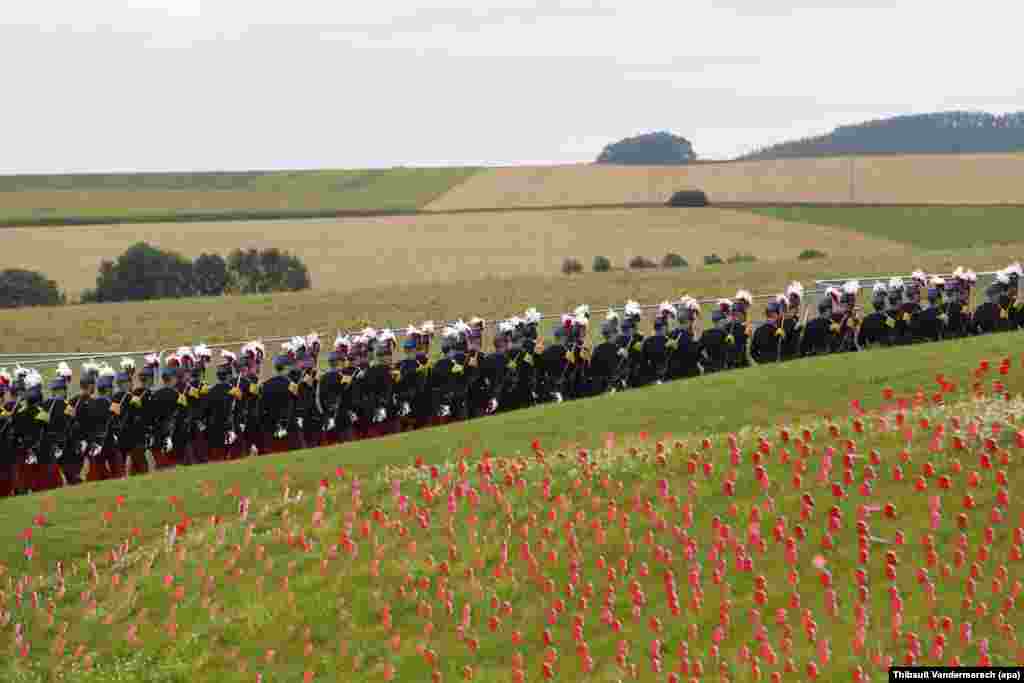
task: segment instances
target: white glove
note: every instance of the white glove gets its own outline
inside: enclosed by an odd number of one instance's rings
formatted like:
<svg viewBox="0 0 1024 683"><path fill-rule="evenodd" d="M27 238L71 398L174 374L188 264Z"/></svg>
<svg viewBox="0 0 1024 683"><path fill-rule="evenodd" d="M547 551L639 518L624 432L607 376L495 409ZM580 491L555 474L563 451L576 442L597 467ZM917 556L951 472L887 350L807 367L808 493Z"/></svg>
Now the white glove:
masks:
<svg viewBox="0 0 1024 683"><path fill-rule="evenodd" d="M287 435L287 430L284 428L278 428L274 434L274 438L281 439L285 438Z"/></svg>
<svg viewBox="0 0 1024 683"><path fill-rule="evenodd" d="M355 423L358 421L358 417L356 413L352 411L348 411L347 414L351 423Z"/></svg>
<svg viewBox="0 0 1024 683"><path fill-rule="evenodd" d="M378 423L383 422L386 418L386 412L384 408L378 408L375 412L373 422Z"/></svg>
<svg viewBox="0 0 1024 683"><path fill-rule="evenodd" d="M497 399L492 398L488 403L486 412L488 414L492 414L496 412L498 405Z"/></svg>
<svg viewBox="0 0 1024 683"><path fill-rule="evenodd" d="M329 431L334 430L336 425L336 421L335 418L331 417L332 418L329 418L326 426L326 430Z"/></svg>
<svg viewBox="0 0 1024 683"><path fill-rule="evenodd" d="M564 401L562 394L559 392L554 392L553 396L556 403L560 403Z"/></svg>
<svg viewBox="0 0 1024 683"><path fill-rule="evenodd" d="M625 348L620 348L617 353L619 357L624 358L628 357L628 350Z"/></svg>
<svg viewBox="0 0 1024 683"><path fill-rule="evenodd" d="M83 440L79 442L78 452L83 453L87 453L88 445L86 441Z"/></svg>
<svg viewBox="0 0 1024 683"><path fill-rule="evenodd" d="M440 406L439 415L441 417L446 417L451 415L451 407L447 405Z"/></svg>
<svg viewBox="0 0 1024 683"><path fill-rule="evenodd" d="M197 421L196 424L197 432L202 433L206 431L206 427L205 423L201 421Z"/></svg>
<svg viewBox="0 0 1024 683"><path fill-rule="evenodd" d="M54 449L54 458L55 460L59 460L62 458L63 454L63 449L58 447Z"/></svg>
<svg viewBox="0 0 1024 683"><path fill-rule="evenodd" d="M88 454L90 458L97 458L101 454L102 450L102 446L99 444L93 444L89 449Z"/></svg>
<svg viewBox="0 0 1024 683"><path fill-rule="evenodd" d="M399 416L402 417L408 416L411 412L411 408L409 402L403 402L400 407Z"/></svg>
<svg viewBox="0 0 1024 683"><path fill-rule="evenodd" d="M251 455L256 456L259 452L257 446L254 444L250 446L250 451Z"/></svg>
<svg viewBox="0 0 1024 683"><path fill-rule="evenodd" d="M236 433L232 430L228 431L225 437L225 441L226 445L230 445L234 444L237 439Z"/></svg>
<svg viewBox="0 0 1024 683"><path fill-rule="evenodd" d="M239 423L239 431L243 433L245 432L246 428L246 424L244 423Z"/></svg>
<svg viewBox="0 0 1024 683"><path fill-rule="evenodd" d="M26 458L25 464L29 465L36 464L38 461L36 456L34 453L30 453Z"/></svg>
<svg viewBox="0 0 1024 683"><path fill-rule="evenodd" d="M301 416L296 419L297 428L302 429L304 424L304 420Z"/></svg>
<svg viewBox="0 0 1024 683"><path fill-rule="evenodd" d="M171 437L165 437L163 444L163 449L165 452L173 450L173 442Z"/></svg>

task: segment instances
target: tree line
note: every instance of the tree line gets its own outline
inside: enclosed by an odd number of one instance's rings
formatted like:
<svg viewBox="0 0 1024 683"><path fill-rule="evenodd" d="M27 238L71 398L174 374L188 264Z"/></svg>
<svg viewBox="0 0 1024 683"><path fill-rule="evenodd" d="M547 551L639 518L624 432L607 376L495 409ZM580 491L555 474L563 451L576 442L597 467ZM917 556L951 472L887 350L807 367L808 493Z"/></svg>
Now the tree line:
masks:
<svg viewBox="0 0 1024 683"><path fill-rule="evenodd" d="M235 249L225 257L214 253L204 253L191 260L176 252L161 249L142 241L130 247L114 260L102 260L94 286L81 294L82 303L100 303L232 294L247 294L297 291L310 288L312 283L308 268L299 257L277 248L257 249ZM68 297L59 288L57 283L42 273L23 269L7 269L0 272L0 308L13 308L25 306L53 306L65 304Z"/></svg>

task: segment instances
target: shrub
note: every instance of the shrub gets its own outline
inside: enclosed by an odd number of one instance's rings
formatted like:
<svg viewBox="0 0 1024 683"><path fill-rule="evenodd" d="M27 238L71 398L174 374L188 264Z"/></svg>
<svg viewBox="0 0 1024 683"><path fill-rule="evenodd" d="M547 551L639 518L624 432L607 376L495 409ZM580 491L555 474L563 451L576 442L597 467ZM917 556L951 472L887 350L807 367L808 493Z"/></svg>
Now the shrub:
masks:
<svg viewBox="0 0 1024 683"><path fill-rule="evenodd" d="M260 251L251 248L247 250L236 249L228 255L227 264L231 291L243 294L264 293L287 291L296 291L311 288L311 280L307 266L296 256L276 248L270 248Z"/></svg>
<svg viewBox="0 0 1024 683"><path fill-rule="evenodd" d="M579 260L575 258L570 257L563 260L561 268L562 273L566 275L570 275L582 272L583 266Z"/></svg>
<svg viewBox="0 0 1024 683"><path fill-rule="evenodd" d="M730 264L742 263L755 262L757 257L751 254L746 254L736 253L728 257L726 262Z"/></svg>
<svg viewBox="0 0 1024 683"><path fill-rule="evenodd" d="M194 260L193 271L196 293L205 296L223 295L229 282L229 274L226 261L220 255L203 253Z"/></svg>
<svg viewBox="0 0 1024 683"><path fill-rule="evenodd" d="M706 207L709 203L706 194L700 190L682 190L674 193L668 201L668 205L674 207Z"/></svg>
<svg viewBox="0 0 1024 683"><path fill-rule="evenodd" d="M594 272L607 272L611 270L611 262L606 256L595 256L592 267Z"/></svg>
<svg viewBox="0 0 1024 683"><path fill-rule="evenodd" d="M138 243L132 246L114 261L102 260L96 282L96 288L83 294L83 301L110 302L182 297L194 294L193 263L175 252L161 250L146 243Z"/></svg>
<svg viewBox="0 0 1024 683"><path fill-rule="evenodd" d="M825 258L828 256L825 252L815 249L806 249L801 251L797 258L800 260L809 260L814 259Z"/></svg>
<svg viewBox="0 0 1024 683"><path fill-rule="evenodd" d="M65 303L65 297L59 290L55 281L49 279L42 273L34 271L19 269L6 269L0 272L0 308L15 308L25 306L53 306Z"/></svg>
<svg viewBox="0 0 1024 683"><path fill-rule="evenodd" d="M630 259L629 263L629 267L633 269L644 269L655 268L657 267L657 263L651 259L638 255Z"/></svg>
<svg viewBox="0 0 1024 683"><path fill-rule="evenodd" d="M665 255L662 260L661 265L664 268L685 268L689 266L688 262L685 258L678 254L670 252Z"/></svg>
<svg viewBox="0 0 1024 683"><path fill-rule="evenodd" d="M713 253L710 255L703 257L703 261L705 266L710 266L724 263L723 260L717 254Z"/></svg>

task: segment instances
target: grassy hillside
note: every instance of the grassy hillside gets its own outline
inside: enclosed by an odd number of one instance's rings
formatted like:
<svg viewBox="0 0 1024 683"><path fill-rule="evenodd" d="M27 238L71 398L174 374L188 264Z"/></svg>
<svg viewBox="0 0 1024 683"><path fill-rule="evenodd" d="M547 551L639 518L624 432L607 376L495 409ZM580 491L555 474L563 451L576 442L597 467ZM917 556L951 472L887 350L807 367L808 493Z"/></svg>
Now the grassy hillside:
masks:
<svg viewBox="0 0 1024 683"><path fill-rule="evenodd" d="M594 165L500 168L482 170L426 207L434 211L472 208L664 202L677 190L698 188L704 191L712 202L787 203L979 204L1024 203L1024 189L1018 179L1024 175L1024 154L903 155L843 157L695 164L679 167L649 167Z"/></svg>
<svg viewBox="0 0 1024 683"><path fill-rule="evenodd" d="M786 679L805 680L812 661L824 680L847 680L857 666L884 674L886 657L902 658L907 633L929 642L919 661L937 664L956 654L972 665L980 660L976 641L987 637L992 663L1009 665L1018 655L996 618L1014 622L1002 595L1021 577L1012 532L998 525L993 541L983 541L1000 482L1011 492L1024 482L1012 425L1024 409L1020 400L958 403L977 377L987 392L996 380L1017 395L1024 386L1020 358L1011 357L1005 376L996 370L1002 358L1020 348L1020 333L933 345L810 360L707 377L338 448L202 467L1 502L2 568L21 589L0 596L10 618L0 624L6 645L0 669L9 680L146 681L328 681L427 680L540 680L544 661L559 680L611 681L625 675L651 682L698 662L710 677L720 666L742 680L756 660L763 673L794 667ZM857 633L854 569L868 571L868 615L890 614L886 585L900 587L902 632L892 639L888 618L869 618ZM752 572L738 570L731 550L722 566L707 556L716 534L729 542L720 520L744 543L755 528L767 540L763 552L751 544ZM939 563L926 578L938 587L930 603L915 574L926 562L919 538L930 525L927 494L941 499L934 535ZM830 482L842 480L843 459L823 474L824 448L846 439L854 441L853 482L837 501ZM915 404L903 431L882 388L929 404L940 372L947 409ZM975 465L984 446L965 426L978 418L984 438L994 422L1006 426L994 440L997 474ZM856 523L862 501L879 507L868 515L872 552L866 566L856 562ZM953 619L944 654L931 654L928 616ZM771 530L781 517L799 552L791 564ZM984 545L974 602L962 605L968 571ZM744 656L757 625L762 616L770 649ZM852 399L885 412L852 422L846 416ZM968 559L952 567L962 509ZM913 490L926 459L937 469L924 494ZM1008 527L1016 524L1020 505L1013 496L999 507ZM875 450L874 485L866 494L856 492ZM826 508L836 502L843 523L828 531ZM831 578L840 598L832 613L822 579ZM894 580L884 578L886 550L899 559ZM801 522L801 493L815 499L814 511ZM970 645L957 638L962 621L974 624ZM776 618L778 608L794 628L789 642ZM410 466L417 457L440 468L436 474ZM609 616L602 615L607 586L615 586ZM804 634L801 615L812 618L816 638ZM758 448L766 479L754 479ZM690 541L703 566L685 559ZM737 433L734 457L723 432ZM754 585L764 585L763 603L755 604ZM949 490L937 486L938 475L951 476ZM789 426L790 442L780 439L779 423ZM747 424L765 428L763 445ZM105 549L128 539L113 559ZM64 562L63 581L53 572L57 559ZM901 482L891 474L898 465L907 473ZM966 442L967 452L959 453L953 435ZM171 548L165 532L179 526ZM816 553L828 575L810 563ZM977 509L961 506L969 492Z"/></svg>
<svg viewBox="0 0 1024 683"><path fill-rule="evenodd" d="M6 264L44 271L73 296L94 285L100 261L115 257L140 240L193 257L205 252L225 254L238 247L278 247L298 255L309 266L314 288L341 291L399 284L426 285L444 281L558 273L563 259L572 255L589 266L594 256L605 255L624 266L632 255L642 255L659 260L669 251L679 252L695 263L714 251L724 258L733 253L753 253L763 260L793 260L802 249L828 247L855 255L892 254L904 251L903 245L831 228L787 223L747 212L715 209L676 209L666 208L545 211L513 213L480 213L438 216L425 215L286 221L168 223L110 226L67 226L47 228L14 228L3 231Z"/></svg>
<svg viewBox="0 0 1024 683"><path fill-rule="evenodd" d="M809 288L814 279L905 273L916 266L932 272L949 272L958 264L981 271L1002 266L1019 251L991 247L948 251L899 252L886 255L864 250L834 251L832 242L814 245L830 254L828 259L805 261L762 261L708 268L698 264L702 255L682 243L667 241L663 251L676 247L695 266L676 270L589 272L569 277L557 274L479 279L461 278L457 272L446 282L354 288L347 291L312 291L287 294L172 300L9 310L0 310L0 354L107 351L175 348L183 344L211 343L303 334L313 329L333 335L335 330L361 328L368 322L379 327L404 327L427 319L450 320L478 315L490 320L520 314L532 305L546 315L557 315L585 302L595 307L622 306L628 298L651 304L686 293L703 298L731 296L741 287L758 294L782 291L791 280L802 280ZM620 266L625 257L609 250L606 254ZM530 244L517 244L515 248L531 248ZM717 243L705 237L708 248ZM727 254L725 249L715 246L719 254Z"/></svg>
<svg viewBox="0 0 1024 683"><path fill-rule="evenodd" d="M290 217L331 215L338 212L393 211L413 211L425 205L476 172L474 168L397 168L376 170L339 170L203 173L118 174L0 176L0 226L21 225L58 225L68 223L102 223Z"/></svg>
<svg viewBox="0 0 1024 683"><path fill-rule="evenodd" d="M796 222L845 228L876 237L911 244L924 249L951 249L992 245L1005 245L1020 241L1024 222L1024 207L931 207L777 207L754 209L758 214L791 223Z"/></svg>

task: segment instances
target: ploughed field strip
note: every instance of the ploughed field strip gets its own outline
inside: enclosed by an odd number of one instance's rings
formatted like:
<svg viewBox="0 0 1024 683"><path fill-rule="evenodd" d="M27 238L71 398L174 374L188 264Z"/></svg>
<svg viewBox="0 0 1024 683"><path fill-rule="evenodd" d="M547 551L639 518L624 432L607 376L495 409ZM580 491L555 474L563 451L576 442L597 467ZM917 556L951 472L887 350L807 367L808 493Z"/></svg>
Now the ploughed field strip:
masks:
<svg viewBox="0 0 1024 683"><path fill-rule="evenodd" d="M689 164L684 166L633 167L596 164L541 167L514 167L482 170L425 207L429 210L444 210L541 206L666 202L675 191L686 189L703 189L711 202L773 203L778 202L823 203L974 204L1024 203L1024 192L1018 179L1024 175L1024 154L936 155L819 158Z"/></svg>
<svg viewBox="0 0 1024 683"><path fill-rule="evenodd" d="M729 370L808 357L1017 330L1024 326L1024 300L1019 299L1020 263L1000 271L984 291L985 303L971 308L975 273L958 267L950 281L915 271L908 283L897 278L873 286L870 314L858 312L859 282L828 288L817 305L805 306L803 286L795 282L765 305L765 322L752 326L752 294L742 289L731 299L719 299L701 330L701 306L692 296L658 306L649 337L638 331L644 313L638 303L629 301L621 312L610 310L600 324L601 343L589 344L590 309L584 305L561 317L545 343L537 309L498 324L491 353L483 350L485 321L479 317L437 331L431 322L403 331L401 342L393 331L367 328L352 337L339 335L327 357L327 371L321 372L320 336L294 337L275 352L254 340L237 353L224 349L218 361L207 346L181 347L167 357L147 355L138 374L133 359L124 359L119 368L82 363L79 395L68 397L74 370L62 362L49 386L52 395L46 399L41 373L28 367L0 375L6 395L0 434L0 495L46 490L88 479L96 482L171 467L302 449L410 431L570 399L583 398ZM440 337L441 357L430 353L435 334ZM207 384L207 369L215 364L218 382ZM263 365L271 366L274 376L261 382Z"/></svg>
<svg viewBox="0 0 1024 683"><path fill-rule="evenodd" d="M818 248L854 256L907 254L907 247L892 241L841 229L786 222L744 211L709 209L677 209L669 208L490 213L454 215L196 223L157 223L142 225L74 226L39 228L10 228L3 231L6 264L50 273L73 297L94 284L101 260L114 258L140 240L193 258L203 253L227 254L240 246L259 248L276 247L298 255L310 269L313 286L318 289L349 290L397 284L424 285L447 281L558 273L563 259L571 255L589 265L595 256L604 255L621 267L634 255L658 258L673 250L695 264L713 252L725 258L734 253L755 254L762 260L793 260L803 249Z"/></svg>

